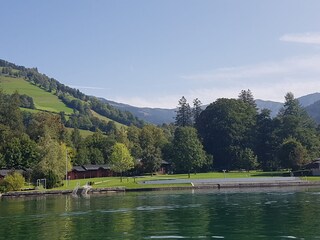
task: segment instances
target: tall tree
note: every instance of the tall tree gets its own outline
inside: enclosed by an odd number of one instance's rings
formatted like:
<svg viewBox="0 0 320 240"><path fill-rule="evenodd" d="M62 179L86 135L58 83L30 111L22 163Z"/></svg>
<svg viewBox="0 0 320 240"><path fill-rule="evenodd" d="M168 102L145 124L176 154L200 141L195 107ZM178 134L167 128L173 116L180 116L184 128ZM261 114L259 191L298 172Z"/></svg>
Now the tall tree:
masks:
<svg viewBox="0 0 320 240"><path fill-rule="evenodd" d="M201 101L197 98L195 99L194 99L193 103L193 107L192 111L193 115L193 119L194 123L196 123L202 111L201 105L202 105Z"/></svg>
<svg viewBox="0 0 320 240"><path fill-rule="evenodd" d="M201 113L196 126L203 141L204 146L207 152L215 157L214 165L216 169L232 169L236 164L238 153L234 150L244 150L245 148L249 148L253 145L252 140L252 130L256 123L256 112L252 110L252 107L248 104L242 101L234 99L222 99L217 100L211 104Z"/></svg>
<svg viewBox="0 0 320 240"><path fill-rule="evenodd" d="M75 127L71 133L71 141L73 145L76 149L80 149L79 148L83 140L80 133L79 129L76 128Z"/></svg>
<svg viewBox="0 0 320 240"><path fill-rule="evenodd" d="M24 128L22 118L21 110L19 109L20 105L20 98L18 92L16 92L11 95L7 95L3 93L2 89L0 89L0 124L6 125L6 126L10 127L11 131L16 133L19 134L24 131Z"/></svg>
<svg viewBox="0 0 320 240"><path fill-rule="evenodd" d="M279 122L277 119L272 119L270 116L270 110L266 109L262 109L260 114L258 114L257 118L257 122L255 132L255 152L257 155L260 166L263 170L274 170L280 167L276 156L278 147L281 143L279 143L276 134L276 129L278 128Z"/></svg>
<svg viewBox="0 0 320 240"><path fill-rule="evenodd" d="M65 145L60 143L56 140L52 138L49 134L45 134L45 136L40 139L39 145L41 149L40 161L33 167L34 173L34 178L48 178L54 176L57 182L53 183L53 185L47 187L54 187L56 183L60 182L64 179L66 171L66 166L68 171L71 170L71 162L69 158L67 158L67 149Z"/></svg>
<svg viewBox="0 0 320 240"><path fill-rule="evenodd" d="M289 139L285 139L279 150L279 152L278 156L281 162L282 166L282 167L286 168L297 169L303 165L307 163L306 157L307 153L306 149L302 146L302 144L295 139L293 138L287 138Z"/></svg>
<svg viewBox="0 0 320 240"><path fill-rule="evenodd" d="M120 143L116 143L112 148L112 153L110 159L111 165L111 169L115 172L121 173L120 174L120 180L122 183L122 176L123 172L127 171L133 168L134 166L134 161L127 148L124 144Z"/></svg>
<svg viewBox="0 0 320 240"><path fill-rule="evenodd" d="M164 136L163 130L159 128L152 125L147 125L142 128L142 129L140 133L140 146L142 151L141 152L141 159L143 166L144 170L152 173L157 171L160 167L162 161L161 156L161 150L167 141L165 137Z"/></svg>
<svg viewBox="0 0 320 240"><path fill-rule="evenodd" d="M161 156L161 149L154 146L150 145L148 147L143 150L142 154L141 159L143 166L144 172L150 173L153 175L154 172L158 171L161 165L162 161Z"/></svg>
<svg viewBox="0 0 320 240"><path fill-rule="evenodd" d="M286 139L291 137L296 139L299 142L307 149L308 157L306 158L310 160L317 157L318 157L320 153L320 144L319 135L316 129L316 125L315 123L306 112L300 105L297 99L295 99L293 93L287 93L285 97L285 103L283 108L279 113L277 117L280 121L280 125L278 131L279 142L282 142Z"/></svg>
<svg viewBox="0 0 320 240"><path fill-rule="evenodd" d="M179 100L177 112L175 120L176 127L177 126L183 127L187 126L191 126L192 124L192 113L190 105L187 102L186 98L183 95L182 98Z"/></svg>
<svg viewBox="0 0 320 240"><path fill-rule="evenodd" d="M257 106L252 93L250 89L246 90L241 90L240 94L238 95L238 99L246 103L247 103L254 108L257 108Z"/></svg>
<svg viewBox="0 0 320 240"><path fill-rule="evenodd" d="M172 144L172 162L174 163L175 167L178 172L184 172L188 173L188 177L190 178L190 172L199 168L206 164L207 157L202 145L198 137L196 129L191 127L180 127L175 130L174 138Z"/></svg>

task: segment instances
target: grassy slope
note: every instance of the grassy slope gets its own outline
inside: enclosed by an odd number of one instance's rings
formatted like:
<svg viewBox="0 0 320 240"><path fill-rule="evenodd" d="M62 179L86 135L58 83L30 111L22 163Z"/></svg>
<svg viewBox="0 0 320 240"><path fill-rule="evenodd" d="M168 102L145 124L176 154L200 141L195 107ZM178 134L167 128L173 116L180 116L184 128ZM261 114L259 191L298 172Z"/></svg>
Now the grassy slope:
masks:
<svg viewBox="0 0 320 240"><path fill-rule="evenodd" d="M103 116L92 110L91 109L91 113L92 113L94 117L96 117L101 120L103 120L107 122L112 121L112 120L104 116ZM127 128L127 126L123 124L116 122L115 123L117 128L121 128L122 127Z"/></svg>
<svg viewBox="0 0 320 240"><path fill-rule="evenodd" d="M73 110L65 105L58 97L32 84L21 78L15 78L3 76L0 76L0 85L6 93L11 94L17 90L20 94L25 94L32 97L34 101L36 108L40 110L44 110L56 113L63 111L67 114L73 113Z"/></svg>
<svg viewBox="0 0 320 240"><path fill-rule="evenodd" d="M54 113L58 113L64 111L67 115L73 113L73 109L68 107L56 96L36 86L21 78L16 78L4 76L0 76L0 86L7 94L11 94L17 90L20 94L25 94L33 98L35 104L36 110L28 109L22 109L30 112L38 112L38 110L42 110L47 111ZM107 122L112 120L99 114L93 111L92 112L93 116L98 118ZM116 122L115 123L118 128L123 127L128 127L120 123ZM84 133L84 135L89 135L89 133ZM74 97L70 97L71 99Z"/></svg>
<svg viewBox="0 0 320 240"><path fill-rule="evenodd" d="M85 137L90 136L94 134L94 132L87 130L85 130L79 129L80 133L81 136L85 138ZM66 128L69 133L70 133L75 129L72 128Z"/></svg>

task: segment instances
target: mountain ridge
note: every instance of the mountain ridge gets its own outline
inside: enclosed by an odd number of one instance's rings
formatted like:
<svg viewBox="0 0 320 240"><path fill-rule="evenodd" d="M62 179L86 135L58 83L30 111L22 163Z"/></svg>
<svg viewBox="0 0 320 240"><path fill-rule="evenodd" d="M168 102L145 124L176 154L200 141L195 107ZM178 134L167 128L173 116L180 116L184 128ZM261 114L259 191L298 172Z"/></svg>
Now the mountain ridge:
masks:
<svg viewBox="0 0 320 240"><path fill-rule="evenodd" d="M109 104L121 110L125 110L130 112L138 118L150 123L158 125L165 123L166 124L174 122L175 117L176 113L176 108L172 109L168 108L160 108L142 107L138 107L123 103L119 103L114 101L103 98L99 98L100 100ZM309 115L318 123L320 123L320 93L318 92L305 95L298 98L297 99L302 107L305 108ZM268 109L272 112L270 113L271 117L276 117L280 109L283 107L284 103L269 100L255 99L256 103L259 110L264 109ZM315 109L319 109L319 114L313 110ZM203 105L203 108L205 108L209 105Z"/></svg>

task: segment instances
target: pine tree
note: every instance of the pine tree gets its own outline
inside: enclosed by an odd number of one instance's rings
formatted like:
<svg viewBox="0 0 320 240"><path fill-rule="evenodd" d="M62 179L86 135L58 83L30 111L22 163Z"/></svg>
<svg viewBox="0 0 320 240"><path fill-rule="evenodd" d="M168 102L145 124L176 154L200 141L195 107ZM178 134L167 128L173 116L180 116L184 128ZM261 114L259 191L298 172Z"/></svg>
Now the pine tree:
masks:
<svg viewBox="0 0 320 240"><path fill-rule="evenodd" d="M202 111L201 106L202 105L201 101L197 98L195 99L194 99L193 103L193 107L192 111L193 115L193 119L194 123L196 123Z"/></svg>
<svg viewBox="0 0 320 240"><path fill-rule="evenodd" d="M182 97L179 101L179 105L176 116L175 123L176 126L184 127L187 126L191 126L192 124L192 112L190 106L187 102L186 98L183 95Z"/></svg>
<svg viewBox="0 0 320 240"><path fill-rule="evenodd" d="M257 107L257 106L254 99L253 95L250 89L246 90L242 90L238 96L238 99L248 104L256 109Z"/></svg>

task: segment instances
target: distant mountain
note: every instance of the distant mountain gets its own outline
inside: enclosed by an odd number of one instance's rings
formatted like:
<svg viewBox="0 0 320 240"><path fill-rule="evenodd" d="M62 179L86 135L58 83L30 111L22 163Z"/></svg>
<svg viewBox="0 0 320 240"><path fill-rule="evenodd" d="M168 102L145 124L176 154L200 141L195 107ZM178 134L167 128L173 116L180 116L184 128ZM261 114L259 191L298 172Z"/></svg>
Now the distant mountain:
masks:
<svg viewBox="0 0 320 240"><path fill-rule="evenodd" d="M283 103L271 101L262 100L260 99L255 100L255 101L259 110L263 109L267 109L271 110L271 117L275 117L278 113L281 108L283 107Z"/></svg>
<svg viewBox="0 0 320 240"><path fill-rule="evenodd" d="M175 117L176 113L176 109L147 108L141 108L132 106L127 104L119 103L101 98L100 100L111 105L112 106L120 110L130 111L133 115L147 122L158 125L165 123L170 123L174 122ZM320 93L314 93L303 96L298 99L302 107L305 107L309 115L313 118L320 123ZM257 99L256 102L258 109L267 109L271 110L271 117L275 117L283 106L283 103L273 101ZM204 105L203 108L204 109L209 105Z"/></svg>
<svg viewBox="0 0 320 240"><path fill-rule="evenodd" d="M310 116L315 120L317 124L320 124L320 100L318 101L317 101L310 105L306 107L305 108L307 112L309 115Z"/></svg>
<svg viewBox="0 0 320 240"><path fill-rule="evenodd" d="M315 93L310 94L297 98L302 107L306 109L308 113L316 122L320 123L320 93L317 92ZM256 102L258 108L261 109L265 108L271 110L271 116L274 117L278 114L279 110L283 107L283 103L271 101L268 101L257 99Z"/></svg>
<svg viewBox="0 0 320 240"><path fill-rule="evenodd" d="M299 98L298 99L302 107L306 107L313 104L318 101L320 100L320 93L316 92L316 93L309 94L301 97Z"/></svg>
<svg viewBox="0 0 320 240"><path fill-rule="evenodd" d="M100 98L101 101L110 105L120 110L124 111L128 111L138 118L150 123L158 125L165 123L173 123L176 115L176 109L171 109L151 108L141 108L132 106L127 104L119 103L102 98Z"/></svg>

